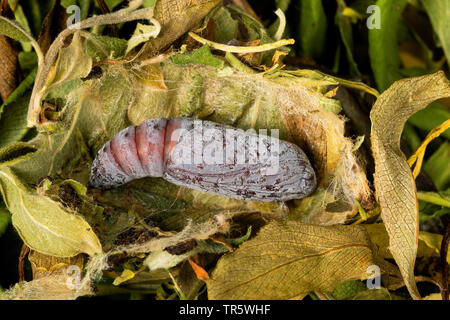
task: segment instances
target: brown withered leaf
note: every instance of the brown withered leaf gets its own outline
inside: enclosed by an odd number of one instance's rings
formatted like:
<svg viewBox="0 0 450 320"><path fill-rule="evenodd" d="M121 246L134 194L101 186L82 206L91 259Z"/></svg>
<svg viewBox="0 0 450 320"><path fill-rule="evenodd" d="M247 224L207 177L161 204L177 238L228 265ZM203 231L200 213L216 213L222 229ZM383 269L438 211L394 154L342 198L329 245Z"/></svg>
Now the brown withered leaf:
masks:
<svg viewBox="0 0 450 320"><path fill-rule="evenodd" d="M373 265L374 261L369 238L363 227L357 226L321 226L304 224L292 221L279 222L273 221L261 229L256 237L243 243L237 250L221 258L207 283L209 299L291 299L312 291L327 292L331 293L338 284L348 280L357 279L365 279L371 275L366 272L368 266Z"/></svg>
<svg viewBox="0 0 450 320"><path fill-rule="evenodd" d="M372 122L371 133L372 146L375 163L375 172L374 176L375 182L376 196L381 207L381 214L389 236L389 248L400 269L411 296L416 299L420 299L414 278L414 265L417 252L419 229L418 206L415 183L409 166L404 155L400 149L400 138L405 123L411 115L422 109L435 100L450 96L450 84L442 71L437 73L425 76L401 80L395 83L379 97L372 109L370 117Z"/></svg>
<svg viewBox="0 0 450 320"><path fill-rule="evenodd" d="M0 34L0 96L4 102L16 87L16 81L17 59L18 52L14 45L13 41L5 36Z"/></svg>
<svg viewBox="0 0 450 320"><path fill-rule="evenodd" d="M148 40L143 49L143 56L152 56L172 43L185 33L188 31L193 29L199 25L203 19L211 10L222 2L221 0L180 0L176 1L168 0L161 0L156 2L154 13L154 17L161 25L161 33L157 38Z"/></svg>
<svg viewBox="0 0 450 320"><path fill-rule="evenodd" d="M42 28L38 37L38 43L44 53L46 53L51 44L60 32L66 28L66 23L68 16L65 9L61 5L61 0L55 0L55 1L51 9L44 19L42 24Z"/></svg>
<svg viewBox="0 0 450 320"><path fill-rule="evenodd" d="M48 276L57 274L70 276L71 270L66 269L70 266L74 266L78 267L80 271L83 269L85 258L82 254L72 257L64 257L66 258L50 256L32 250L28 255L28 259L31 263L33 275L33 279L43 278Z"/></svg>

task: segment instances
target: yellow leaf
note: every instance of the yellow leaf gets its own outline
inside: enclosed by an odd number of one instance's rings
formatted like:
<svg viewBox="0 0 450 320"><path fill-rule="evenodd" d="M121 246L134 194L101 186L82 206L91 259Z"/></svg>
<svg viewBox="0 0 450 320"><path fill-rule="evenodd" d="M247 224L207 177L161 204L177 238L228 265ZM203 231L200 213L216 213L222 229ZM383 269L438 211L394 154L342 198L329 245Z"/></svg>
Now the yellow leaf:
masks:
<svg viewBox="0 0 450 320"><path fill-rule="evenodd" d="M372 254L369 238L363 227L338 225L334 226L321 226L304 224L293 221L287 221L283 222L273 221L261 229L256 237L243 243L238 249L231 253L225 255L220 259L207 284L209 299L296 299L312 291L331 293L337 285L347 280L366 279L371 275L367 273L367 267L375 264Z"/></svg>
<svg viewBox="0 0 450 320"><path fill-rule="evenodd" d="M124 269L121 275L118 277L114 279L113 285L117 286L135 277L135 273L132 271L128 269Z"/></svg>
<svg viewBox="0 0 450 320"><path fill-rule="evenodd" d="M442 300L442 295L439 293L433 293L423 298L425 300Z"/></svg>
<svg viewBox="0 0 450 320"><path fill-rule="evenodd" d="M418 242L417 257L440 257L440 247L442 240L442 235L438 234L431 233L423 231L420 231L418 237L419 241ZM389 249L389 237L387 233L386 229L383 223L364 225L369 235L372 242L377 245L378 249L378 254L383 258L392 259L393 257ZM447 260L450 264L450 252L447 256Z"/></svg>
<svg viewBox="0 0 450 320"><path fill-rule="evenodd" d="M418 239L418 207L415 183L406 159L400 149L400 138L405 123L412 114L424 108L433 101L450 95L450 84L442 71L426 76L401 80L395 83L379 97L371 111L372 129L372 146L375 163L375 172L374 176L376 195L381 208L381 214L390 238L389 247L391 252L399 267L411 296L416 299L420 299L414 278L414 265L417 251Z"/></svg>

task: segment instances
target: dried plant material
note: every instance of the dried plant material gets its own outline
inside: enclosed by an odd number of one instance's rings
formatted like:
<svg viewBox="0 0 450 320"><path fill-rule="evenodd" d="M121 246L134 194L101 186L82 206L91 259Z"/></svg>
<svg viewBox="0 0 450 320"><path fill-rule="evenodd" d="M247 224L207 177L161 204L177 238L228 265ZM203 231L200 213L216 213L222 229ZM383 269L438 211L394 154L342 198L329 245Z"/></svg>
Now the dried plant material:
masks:
<svg viewBox="0 0 450 320"><path fill-rule="evenodd" d="M109 24L114 24L141 19L148 19L153 14L153 8L136 9L142 5L143 0L136 0L129 3L129 6L116 12L109 14L99 16L95 16L81 21L75 27L67 28L61 32L49 48L46 54L44 62L42 53L38 45L34 39L21 29L19 37L27 39L31 37L33 46L35 45L39 60L39 65L35 83L30 101L27 119L28 125L32 126L40 124L39 117L41 110L41 104L42 96L45 90L46 80L49 74L61 48L64 46L65 39L70 35L77 32L81 29L85 29L95 26ZM12 28L10 25L7 25L9 34ZM3 24L1 20L0 24Z"/></svg>
<svg viewBox="0 0 450 320"><path fill-rule="evenodd" d="M416 178L420 172L425 154L426 147L432 140L440 136L440 134L444 132L450 128L450 119L449 119L434 129L427 135L425 139L420 146L408 160L408 164L411 168L416 162L413 172L413 177Z"/></svg>
<svg viewBox="0 0 450 320"><path fill-rule="evenodd" d="M92 58L83 50L81 34L78 32L74 34L71 44L67 47L61 49L54 67L47 77L45 85L42 94L41 92L42 98L45 98L46 92L61 85L66 82L76 79L82 78L87 76L91 70L92 66Z"/></svg>
<svg viewBox="0 0 450 320"><path fill-rule="evenodd" d="M284 13L281 9L277 9L275 12L279 19L279 25L277 30L274 36L274 40L278 41L281 40L285 30L286 26L286 18Z"/></svg>
<svg viewBox="0 0 450 320"><path fill-rule="evenodd" d="M399 144L401 133L406 120L414 113L424 108L433 101L450 95L450 83L441 71L431 75L415 78L400 80L393 85L380 96L371 111L372 129L372 146L375 162L375 183L376 195L382 210L381 214L390 238L389 248L401 271L409 291L413 298L420 299L415 283L414 276L414 264L417 251L418 235L418 206L414 181L412 174L404 156L400 149Z"/></svg>
<svg viewBox="0 0 450 320"><path fill-rule="evenodd" d="M31 263L33 275L33 279L38 279L47 277L52 275L59 274L69 276L74 266L78 267L80 271L84 268L85 256L81 254L73 257L65 257L65 258L50 256L40 253L36 251L31 251L28 255L28 259ZM71 265L71 269L67 270Z"/></svg>
<svg viewBox="0 0 450 320"><path fill-rule="evenodd" d="M16 85L17 56L18 52L13 43L9 39L2 35L0 35L0 68L1 72L0 77L0 96L4 102L14 90L16 87Z"/></svg>
<svg viewBox="0 0 450 320"><path fill-rule="evenodd" d="M143 86L148 87L155 90L161 90L166 91L168 89L164 81L164 76L160 66L157 62L153 64L143 65L140 69L135 69L135 73L138 81L140 80ZM138 76L142 73L142 77Z"/></svg>
<svg viewBox="0 0 450 320"><path fill-rule="evenodd" d="M378 223L376 224L364 225L370 237L372 243L376 245L378 250L377 252L380 257L388 259L393 259L393 256L389 248L389 237L385 227L383 223ZM419 231L418 239L417 257L439 257L440 255L439 249L442 241L442 235L438 234L431 233L423 231ZM450 253L447 257L448 262L450 263Z"/></svg>
<svg viewBox="0 0 450 320"><path fill-rule="evenodd" d="M66 210L58 203L47 197L39 195L28 190L17 178L9 168L3 167L0 170L0 186L2 195L5 202L12 215L12 223L28 247L39 252L49 255L59 257L71 257L81 253L86 253L92 256L103 251L98 238L90 226L81 216Z"/></svg>
<svg viewBox="0 0 450 320"><path fill-rule="evenodd" d="M370 276L367 272L367 267L374 264L369 238L362 227L354 226L331 226L327 227L303 224L296 222L281 222L273 221L261 229L256 237L243 243L237 250L222 257L219 261L210 279L207 283L209 299L289 299L314 291L331 293L338 284L348 280L357 279L365 279Z"/></svg>
<svg viewBox="0 0 450 320"><path fill-rule="evenodd" d="M154 10L154 18L160 23L162 32L157 38L148 40L145 45L142 52L142 56L147 58L155 55L168 46L187 32L199 26L201 22L210 11L219 5L223 1L219 0L179 0L175 1L171 0L157 0Z"/></svg>
<svg viewBox="0 0 450 320"><path fill-rule="evenodd" d="M134 48L140 44L147 41L151 38L156 38L158 35L161 29L161 27L158 21L154 19L150 19L151 24L153 25L145 25L138 23L136 27L135 31L131 38L128 40L128 44L126 52L126 54L128 53Z"/></svg>
<svg viewBox="0 0 450 320"><path fill-rule="evenodd" d="M11 300L73 300L80 296L92 294L92 291L87 288L83 288L82 290L76 290L76 287L68 286L68 275L55 274L50 276L23 283L17 284L12 288L6 291L0 293L0 300L6 299Z"/></svg>
<svg viewBox="0 0 450 320"><path fill-rule="evenodd" d="M282 57L288 55L288 52L280 51L281 50L276 50L272 58L272 66L279 65L277 66L281 66L280 67L284 65L281 60Z"/></svg>
<svg viewBox="0 0 450 320"><path fill-rule="evenodd" d="M198 279L203 281L206 282L210 279L208 273L199 265L190 258L188 258L188 261L195 273Z"/></svg>
<svg viewBox="0 0 450 320"><path fill-rule="evenodd" d="M42 23L42 27L40 33L38 37L38 43L43 53L46 53L52 42L57 36L60 31L64 30L67 26L67 22L68 16L65 9L61 5L61 0L56 0L48 13L44 19Z"/></svg>
<svg viewBox="0 0 450 320"><path fill-rule="evenodd" d="M192 32L189 32L189 34L192 38L205 45L206 44L212 48L223 51L227 52L238 53L255 53L267 51L275 49L287 45L291 45L295 43L294 39L285 39L281 40L271 43L267 44L263 44L255 46L235 46L222 44L211 41L203 38Z"/></svg>

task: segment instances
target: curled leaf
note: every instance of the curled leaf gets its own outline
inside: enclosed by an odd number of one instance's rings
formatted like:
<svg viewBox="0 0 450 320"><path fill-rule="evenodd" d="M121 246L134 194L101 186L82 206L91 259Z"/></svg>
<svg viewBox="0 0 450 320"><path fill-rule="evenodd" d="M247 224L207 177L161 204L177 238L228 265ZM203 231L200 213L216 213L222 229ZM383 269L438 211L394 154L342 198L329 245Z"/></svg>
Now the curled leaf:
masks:
<svg viewBox="0 0 450 320"><path fill-rule="evenodd" d="M158 35L161 29L161 27L157 20L153 19L149 20L154 24L152 25L145 25L138 23L134 32L131 38L129 39L128 44L126 51L126 53L130 52L131 50L140 44L147 41L151 38L156 38Z"/></svg>
<svg viewBox="0 0 450 320"><path fill-rule="evenodd" d="M71 257L81 253L86 253L92 255L102 252L102 248L98 238L89 225L82 217L66 210L57 202L45 196L39 195L29 190L23 185L9 168L3 167L0 170L0 190L6 205L12 216L12 223L28 247L39 252L49 255L59 257Z"/></svg>
<svg viewBox="0 0 450 320"><path fill-rule="evenodd" d="M418 207L415 183L408 164L400 148L399 143L403 127L407 119L414 113L424 108L433 101L450 95L450 84L442 71L426 76L401 80L395 83L379 97L372 109L371 114L372 125L371 134L372 146L375 163L375 183L376 195L381 207L381 214L390 238L390 250L400 269L410 293L416 299L420 298L414 279L414 264L417 251L418 235Z"/></svg>

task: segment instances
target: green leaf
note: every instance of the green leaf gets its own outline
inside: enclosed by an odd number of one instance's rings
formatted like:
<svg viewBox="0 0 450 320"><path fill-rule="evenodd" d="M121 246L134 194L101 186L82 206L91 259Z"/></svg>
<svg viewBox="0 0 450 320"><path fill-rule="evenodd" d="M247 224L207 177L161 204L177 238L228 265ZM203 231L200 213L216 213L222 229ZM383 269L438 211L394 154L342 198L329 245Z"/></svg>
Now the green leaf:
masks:
<svg viewBox="0 0 450 320"><path fill-rule="evenodd" d="M223 7L219 7L212 17L216 23L214 35L214 41L220 43L226 43L232 40L237 38L238 30L238 21L232 18L230 11Z"/></svg>
<svg viewBox="0 0 450 320"><path fill-rule="evenodd" d="M27 34L31 34L31 30L26 16L21 5L17 5L14 10L14 13L15 19L22 27L27 33ZM24 51L30 51L31 49L30 41L29 40L23 41L21 39L22 48L23 46Z"/></svg>
<svg viewBox="0 0 450 320"><path fill-rule="evenodd" d="M351 18L343 15L343 12L346 7L344 0L338 0L338 9L336 15L336 22L338 26L341 38L342 41L346 50L346 54L350 69L350 74L353 76L359 76L360 74L358 67L353 57L353 46L352 25Z"/></svg>
<svg viewBox="0 0 450 320"><path fill-rule="evenodd" d="M313 59L317 59L321 57L325 48L327 21L323 6L321 0L301 0L299 4L300 8L300 23L298 28L300 51L300 55L305 56L312 57Z"/></svg>
<svg viewBox="0 0 450 320"><path fill-rule="evenodd" d="M6 205L12 216L12 223L25 243L32 249L48 255L60 257L71 257L81 253L92 255L102 252L102 248L98 238L88 223L81 216L69 211L60 204L46 196L37 194L24 186L10 169L6 167L0 167L0 190Z"/></svg>
<svg viewBox="0 0 450 320"><path fill-rule="evenodd" d="M27 42L34 40L22 27L16 22L8 19L2 16L0 16L0 33L18 41Z"/></svg>
<svg viewBox="0 0 450 320"><path fill-rule="evenodd" d="M332 294L335 299L340 300L344 300L349 299L353 297L359 292L364 290L368 288L367 287L363 282L356 280L350 280L337 285Z"/></svg>
<svg viewBox="0 0 450 320"><path fill-rule="evenodd" d="M19 52L18 57L19 63L21 70L26 71L32 70L33 68L37 66L37 56L35 52L28 52L23 51Z"/></svg>
<svg viewBox="0 0 450 320"><path fill-rule="evenodd" d="M202 47L194 51L175 55L171 57L172 62L179 65L196 64L200 64L212 66L218 68L222 68L224 64L224 61L216 57L212 54L208 45L203 45Z"/></svg>
<svg viewBox="0 0 450 320"><path fill-rule="evenodd" d="M445 190L450 188L450 168L449 164L450 154L450 142L446 141L440 145L439 149L430 156L430 157L425 163L423 167L425 171L431 178L435 185L438 190Z"/></svg>
<svg viewBox="0 0 450 320"><path fill-rule="evenodd" d="M390 294L388 290L385 288L381 288L379 289L367 289L363 291L358 292L353 298L352 300L393 300L394 296Z"/></svg>
<svg viewBox="0 0 450 320"><path fill-rule="evenodd" d="M86 53L92 58L94 63L96 63L102 60L110 59L112 60L116 59L120 59L124 57L127 47L127 41L123 39L93 34L94 33L90 33L86 38L85 44Z"/></svg>
<svg viewBox="0 0 450 320"><path fill-rule="evenodd" d="M11 215L8 211L4 209L0 209L0 237L6 230L6 229L11 221Z"/></svg>
<svg viewBox="0 0 450 320"><path fill-rule="evenodd" d="M413 115L407 121L420 129L429 132L444 122L450 119L450 112L448 108L438 102L433 102L424 109L419 111ZM447 130L440 135L450 140L450 130Z"/></svg>
<svg viewBox="0 0 450 320"><path fill-rule="evenodd" d="M0 116L3 112L5 107L11 103L15 102L17 99L24 95L27 90L33 85L37 70L35 67L21 83L11 94L4 102L0 107Z"/></svg>
<svg viewBox="0 0 450 320"><path fill-rule="evenodd" d="M29 92L22 96L8 106L5 111L4 111L0 120L0 148L16 142L21 140L30 129L27 125L27 121L26 121L28 106L31 94L31 92Z"/></svg>
<svg viewBox="0 0 450 320"><path fill-rule="evenodd" d="M208 298L213 299L287 299L299 297L312 291L331 293L338 284L347 280L358 279L365 279L370 275L366 272L368 266L374 264L368 236L362 227L356 226L322 226L302 224L294 221L281 222L273 221L261 229L256 237L243 243L236 251L225 255L220 259L207 284L208 288Z"/></svg>
<svg viewBox="0 0 450 320"><path fill-rule="evenodd" d="M288 9L289 5L291 2L291 0L275 0L276 6L276 7L281 9L282 11L286 11Z"/></svg>
<svg viewBox="0 0 450 320"><path fill-rule="evenodd" d="M450 4L450 0L421 0L421 3L428 15L432 24L434 30L438 36L448 61L450 61Z"/></svg>
<svg viewBox="0 0 450 320"><path fill-rule="evenodd" d="M384 91L394 82L402 77L399 71L401 63L398 49L397 30L401 21L402 12L408 0L378 0L376 4L379 7L381 16L380 29L369 29L369 53L371 65L379 91Z"/></svg>

